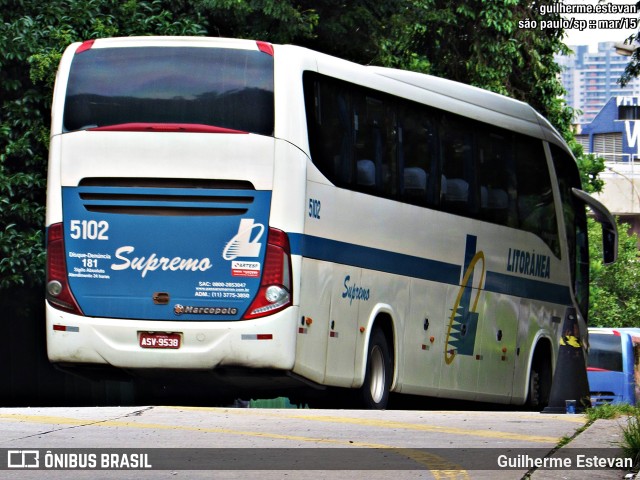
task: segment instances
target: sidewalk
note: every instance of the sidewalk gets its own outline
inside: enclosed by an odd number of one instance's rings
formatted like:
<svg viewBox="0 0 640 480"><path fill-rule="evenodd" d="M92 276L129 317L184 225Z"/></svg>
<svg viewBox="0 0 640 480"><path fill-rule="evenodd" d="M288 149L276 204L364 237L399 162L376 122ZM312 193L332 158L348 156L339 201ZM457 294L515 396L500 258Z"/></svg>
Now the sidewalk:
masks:
<svg viewBox="0 0 640 480"><path fill-rule="evenodd" d="M622 439L622 428L625 424L626 416L612 420L597 420L584 431L580 433L563 448L578 449L590 449L599 450L608 449L618 449ZM535 471L531 476L531 480L581 480L586 479L607 480L631 478L640 480L640 476L632 475L626 470L584 470L544 470L540 469ZM560 456L562 449L551 455L555 457ZM611 450L606 455L610 455Z"/></svg>

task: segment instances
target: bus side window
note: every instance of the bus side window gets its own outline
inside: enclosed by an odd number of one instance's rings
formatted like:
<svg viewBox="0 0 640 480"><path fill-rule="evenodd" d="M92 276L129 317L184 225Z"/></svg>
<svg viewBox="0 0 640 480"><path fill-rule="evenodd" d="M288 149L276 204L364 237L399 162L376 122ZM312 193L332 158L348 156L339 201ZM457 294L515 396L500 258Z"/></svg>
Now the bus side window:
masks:
<svg viewBox="0 0 640 480"><path fill-rule="evenodd" d="M473 136L470 129L462 121L446 116L441 124L441 144L443 184L443 210L468 216L474 212L476 206L474 199L474 169Z"/></svg>
<svg viewBox="0 0 640 480"><path fill-rule="evenodd" d="M514 222L511 210L513 190L510 185L514 180L510 178L513 170L512 153L512 140L510 134L497 130L480 130L476 132L477 138L477 174L480 187L480 200L481 218L499 224L513 226Z"/></svg>
<svg viewBox="0 0 640 480"><path fill-rule="evenodd" d="M522 137L516 137L516 158L517 204L520 228L539 235L550 248L555 255L560 258L560 248L556 214L550 176L545 159L545 153L541 141Z"/></svg>
<svg viewBox="0 0 640 480"><path fill-rule="evenodd" d="M400 110L399 121L398 162L402 172L400 179L400 190L402 200L408 203L425 206L435 206L440 186L436 180L439 176L435 160L436 156L437 133L429 117L429 112L425 109L418 109L409 106Z"/></svg>
<svg viewBox="0 0 640 480"><path fill-rule="evenodd" d="M354 169L353 160L355 129L358 120L354 118L351 102L351 94L337 82L322 78L310 73L306 73L304 79L304 87L310 150L312 161L318 168L333 184L344 186L352 182Z"/></svg>
<svg viewBox="0 0 640 480"><path fill-rule="evenodd" d="M388 97L375 95L367 91L359 91L353 89L353 101L357 119L355 133L355 154L358 172L358 178L355 186L358 190L390 198L395 198L397 194L397 164L396 145L397 141L396 118L393 101Z"/></svg>

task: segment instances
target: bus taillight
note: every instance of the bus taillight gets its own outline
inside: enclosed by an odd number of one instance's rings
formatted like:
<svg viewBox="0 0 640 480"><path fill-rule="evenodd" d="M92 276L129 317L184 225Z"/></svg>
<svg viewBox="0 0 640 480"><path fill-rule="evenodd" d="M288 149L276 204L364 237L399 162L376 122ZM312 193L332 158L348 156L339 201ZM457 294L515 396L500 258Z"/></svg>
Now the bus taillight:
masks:
<svg viewBox="0 0 640 480"><path fill-rule="evenodd" d="M265 257L261 283L258 293L243 318L250 319L261 317L282 310L290 305L292 300L290 246L286 233L270 227L269 231L267 249Z"/></svg>
<svg viewBox="0 0 640 480"><path fill-rule="evenodd" d="M79 315L83 315L69 287L67 276L62 223L58 223L50 226L48 230L47 241L47 272L46 297L49 303L56 308L70 312Z"/></svg>

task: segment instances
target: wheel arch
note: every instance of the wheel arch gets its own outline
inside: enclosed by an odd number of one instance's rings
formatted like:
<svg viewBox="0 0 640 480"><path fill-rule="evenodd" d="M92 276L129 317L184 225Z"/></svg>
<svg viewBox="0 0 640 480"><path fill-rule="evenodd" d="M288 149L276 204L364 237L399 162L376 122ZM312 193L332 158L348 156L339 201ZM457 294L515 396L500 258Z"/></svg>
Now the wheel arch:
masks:
<svg viewBox="0 0 640 480"><path fill-rule="evenodd" d="M373 310L368 320L367 325L363 327L364 331L358 346L358 351L356 357L356 366L353 387L361 387L365 378L367 363L367 353L370 340L373 331L377 328L381 329L387 341L393 365L393 376L391 384L391 392L395 387L398 375L398 350L399 352L397 326L393 309L387 305L378 305Z"/></svg>
<svg viewBox="0 0 640 480"><path fill-rule="evenodd" d="M544 335L539 335L536 339L531 350L527 366L524 396L524 404L530 404L530 385L532 373L535 371L539 373L542 372L548 375L548 385L544 386L547 390L547 398L553 382L555 362L553 345L551 339Z"/></svg>

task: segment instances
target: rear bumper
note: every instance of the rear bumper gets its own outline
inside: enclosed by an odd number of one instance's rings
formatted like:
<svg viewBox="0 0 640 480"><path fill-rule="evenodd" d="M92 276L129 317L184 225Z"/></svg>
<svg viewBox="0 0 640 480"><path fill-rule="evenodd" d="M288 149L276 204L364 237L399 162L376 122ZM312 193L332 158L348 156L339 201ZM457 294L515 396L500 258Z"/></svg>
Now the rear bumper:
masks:
<svg viewBox="0 0 640 480"><path fill-rule="evenodd" d="M46 329L47 349L49 360L54 363L79 365L83 364L108 365L123 369L174 369L209 370L225 366L263 369L292 370L295 358L296 327L298 307L294 306L270 316L249 321L200 322L150 321L85 317L67 314L46 304ZM142 348L139 343L139 332L176 332L181 334L181 345L179 349L162 349Z"/></svg>

